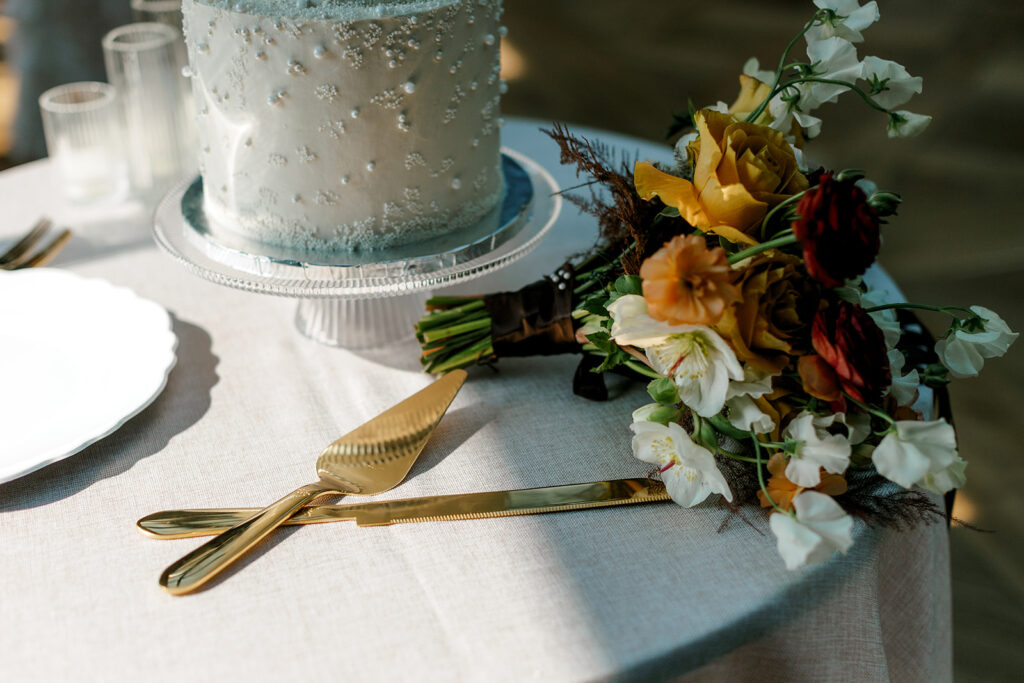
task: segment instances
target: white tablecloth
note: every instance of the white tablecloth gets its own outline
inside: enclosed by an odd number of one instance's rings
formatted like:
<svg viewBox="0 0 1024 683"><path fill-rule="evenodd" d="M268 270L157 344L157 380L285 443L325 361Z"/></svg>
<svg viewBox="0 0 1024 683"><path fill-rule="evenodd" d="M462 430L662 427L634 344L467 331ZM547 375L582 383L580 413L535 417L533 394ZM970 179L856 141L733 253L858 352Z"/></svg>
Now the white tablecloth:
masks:
<svg viewBox="0 0 1024 683"><path fill-rule="evenodd" d="M314 462L323 446L430 382L419 370L415 341L363 353L321 346L297 334L293 325L294 301L220 287L191 275L153 245L148 210L138 205L78 208L62 205L52 167L44 161L0 174L1 238L15 237L44 212L75 229L75 239L52 266L127 286L173 313L179 360L161 397L119 431L66 460L0 487L0 677L4 680L298 680L303 679L530 680L657 679L691 674L695 679L940 681L951 677L950 583L946 529L940 524L904 533L873 531L858 523L855 548L821 567L787 572L760 510L746 510L751 526L712 502L688 510L662 504L527 517L361 528L345 523L281 531L227 578L190 597L170 597L156 585L160 570L198 544L198 540L154 541L137 535L134 520L155 510L187 507L260 506L315 478ZM571 394L572 357L503 360L498 373L476 368L405 483L379 499L546 485L645 475L649 467L629 455L629 413L645 401L644 387L613 384L614 400L594 404ZM595 239L594 222L569 207L536 253L509 268L463 287L464 292L515 288L547 273ZM505 143L547 166L564 188L577 182L571 170L558 167L556 145L536 131L543 122L512 120L504 130ZM633 154L665 153L647 143L591 132Z"/></svg>

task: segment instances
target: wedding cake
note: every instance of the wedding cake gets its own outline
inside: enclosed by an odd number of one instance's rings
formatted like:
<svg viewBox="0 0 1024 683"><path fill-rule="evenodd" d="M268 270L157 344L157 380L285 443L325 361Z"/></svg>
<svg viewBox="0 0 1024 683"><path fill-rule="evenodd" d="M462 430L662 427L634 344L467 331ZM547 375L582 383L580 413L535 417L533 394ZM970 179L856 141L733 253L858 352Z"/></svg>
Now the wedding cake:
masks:
<svg viewBox="0 0 1024 683"><path fill-rule="evenodd" d="M499 76L501 0L183 0L184 26L197 109L205 212L212 231L228 231L265 244L305 249L336 250L388 248L457 230L478 221L496 206L504 190L499 151L500 95L505 87Z"/></svg>

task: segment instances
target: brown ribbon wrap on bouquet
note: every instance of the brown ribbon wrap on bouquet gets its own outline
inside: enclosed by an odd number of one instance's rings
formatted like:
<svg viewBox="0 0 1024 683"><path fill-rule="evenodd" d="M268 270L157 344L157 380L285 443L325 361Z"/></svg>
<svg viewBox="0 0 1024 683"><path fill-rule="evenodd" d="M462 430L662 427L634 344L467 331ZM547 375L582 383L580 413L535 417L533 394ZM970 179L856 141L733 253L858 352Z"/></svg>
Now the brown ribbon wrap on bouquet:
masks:
<svg viewBox="0 0 1024 683"><path fill-rule="evenodd" d="M492 346L496 357L547 355L581 352L580 346L575 337L574 322L572 318L574 273L571 265L565 264L553 275L526 286L515 292L503 292L484 297L484 305L492 321L491 328Z"/></svg>
<svg viewBox="0 0 1024 683"><path fill-rule="evenodd" d="M503 292L484 297L484 303L492 322L491 329L492 347L497 358L506 357L581 353L582 349L575 335L575 322L571 316L573 309L574 270L571 264L565 263L551 276L535 282L515 292ZM584 354L573 378L573 390L576 395L592 400L607 400L608 394L603 377L592 370L601 364L601 359Z"/></svg>

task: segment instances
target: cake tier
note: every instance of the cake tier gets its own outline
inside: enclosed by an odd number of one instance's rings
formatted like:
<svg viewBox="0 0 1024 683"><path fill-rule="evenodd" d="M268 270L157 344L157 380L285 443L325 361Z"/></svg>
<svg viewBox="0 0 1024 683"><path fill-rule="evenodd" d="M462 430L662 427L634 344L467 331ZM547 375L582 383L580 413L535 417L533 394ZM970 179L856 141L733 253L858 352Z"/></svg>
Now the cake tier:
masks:
<svg viewBox="0 0 1024 683"><path fill-rule="evenodd" d="M213 230L228 230L265 243L308 249L366 249L390 247L465 227L483 217L499 201L504 187L500 169L500 0L429 0L386 3L355 0L235 0L183 0L183 12L198 116L205 209Z"/></svg>

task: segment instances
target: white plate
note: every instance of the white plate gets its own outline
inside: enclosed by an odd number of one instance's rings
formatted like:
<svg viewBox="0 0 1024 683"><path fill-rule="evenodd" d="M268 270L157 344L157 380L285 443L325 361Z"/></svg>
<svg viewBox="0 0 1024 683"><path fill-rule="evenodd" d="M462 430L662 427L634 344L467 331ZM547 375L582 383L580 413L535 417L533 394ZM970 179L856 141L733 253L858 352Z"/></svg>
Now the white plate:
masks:
<svg viewBox="0 0 1024 683"><path fill-rule="evenodd" d="M109 434L150 404L162 392L175 361L176 340L167 311L131 291L97 279L86 279L66 271L42 268L0 274L0 483L6 482L73 454Z"/></svg>

